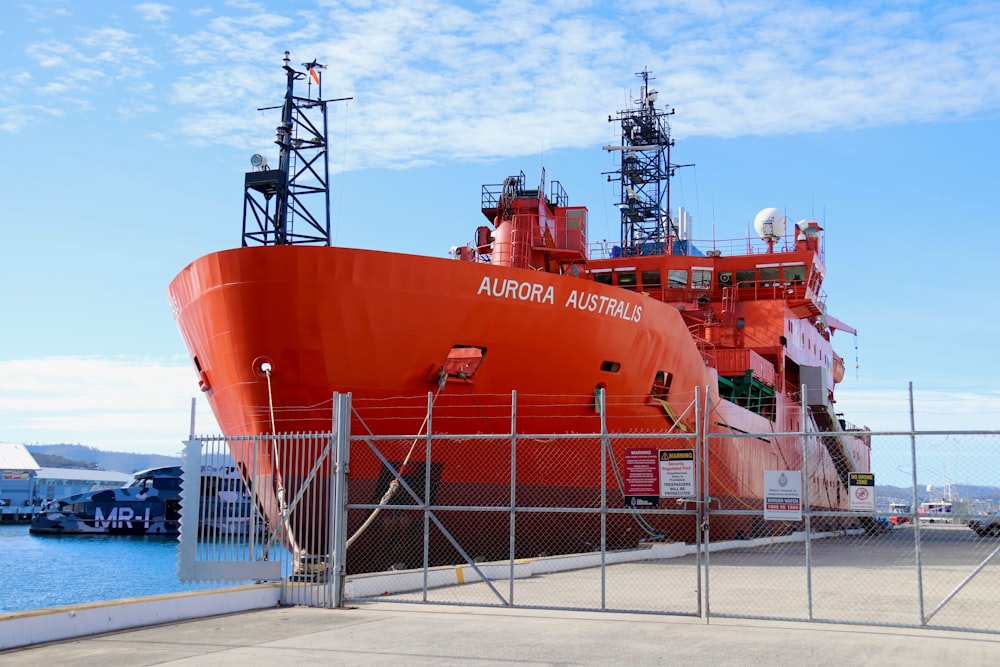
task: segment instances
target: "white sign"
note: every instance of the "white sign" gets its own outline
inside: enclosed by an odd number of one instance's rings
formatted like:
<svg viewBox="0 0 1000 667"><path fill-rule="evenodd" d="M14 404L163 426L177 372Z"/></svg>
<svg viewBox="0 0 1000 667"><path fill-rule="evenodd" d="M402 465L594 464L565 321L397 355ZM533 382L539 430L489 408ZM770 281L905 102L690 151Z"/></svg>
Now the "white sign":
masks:
<svg viewBox="0 0 1000 667"><path fill-rule="evenodd" d="M664 498L686 498L695 496L695 481L694 450L659 450L659 497Z"/></svg>
<svg viewBox="0 0 1000 667"><path fill-rule="evenodd" d="M779 520L800 521L802 517L802 480L801 471L786 471L764 471L764 520Z"/></svg>
<svg viewBox="0 0 1000 667"><path fill-rule="evenodd" d="M849 510L856 511L875 512L875 477L873 473L863 473L851 472L849 475Z"/></svg>

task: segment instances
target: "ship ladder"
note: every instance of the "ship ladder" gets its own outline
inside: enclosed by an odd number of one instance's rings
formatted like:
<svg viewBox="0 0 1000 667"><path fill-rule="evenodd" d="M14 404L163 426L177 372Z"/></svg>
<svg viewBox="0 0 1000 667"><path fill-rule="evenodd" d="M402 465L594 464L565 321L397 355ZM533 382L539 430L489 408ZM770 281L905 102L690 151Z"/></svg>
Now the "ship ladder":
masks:
<svg viewBox="0 0 1000 667"><path fill-rule="evenodd" d="M845 490L849 490L850 486L849 481L851 472L859 472L857 464L845 442L846 434L841 427L839 420L833 411L832 406L816 404L808 407L819 432L818 436L826 448L836 469L839 479ZM878 533L879 527L873 516L861 516L860 521L861 525L868 534Z"/></svg>

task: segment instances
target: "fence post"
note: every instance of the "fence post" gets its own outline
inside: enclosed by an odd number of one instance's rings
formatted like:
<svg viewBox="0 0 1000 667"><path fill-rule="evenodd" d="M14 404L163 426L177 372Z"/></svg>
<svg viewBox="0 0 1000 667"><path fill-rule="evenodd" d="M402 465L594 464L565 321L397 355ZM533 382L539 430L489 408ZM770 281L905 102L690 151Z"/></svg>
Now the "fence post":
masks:
<svg viewBox="0 0 1000 667"><path fill-rule="evenodd" d="M601 582L601 610L606 609L606 558L607 500L607 454L611 445L606 422L606 391L603 387L598 390L598 398L600 406L601 452L601 499L600 506L601 516L600 520L601 556L600 560Z"/></svg>
<svg viewBox="0 0 1000 667"><path fill-rule="evenodd" d="M807 409L807 384L802 384L800 389L801 417L802 468L803 484L802 488L804 517L805 543L806 571L807 615L809 621L813 620L811 565L811 508L809 502L809 468L808 464L809 440L809 425Z"/></svg>
<svg viewBox="0 0 1000 667"><path fill-rule="evenodd" d="M912 510L914 518L914 535L915 563L917 575L919 617L921 626L925 625L926 621L923 595L920 529L920 517L917 513L918 507L916 442L916 435L913 396L913 385L911 380L908 384L908 393L910 420L911 457L912 479Z"/></svg>
<svg viewBox="0 0 1000 667"><path fill-rule="evenodd" d="M344 585L346 574L347 483L347 474L349 470L350 436L351 394L341 394L335 391L333 399L334 404L333 443L335 447L334 476L334 501L331 514L333 523L333 601L335 607L343 607Z"/></svg>
<svg viewBox="0 0 1000 667"><path fill-rule="evenodd" d="M509 528L509 575L508 600L512 606L514 602L515 557L516 551L515 537L516 533L516 510L517 468L516 464L517 444L517 422L516 418L517 410L517 391L512 389L511 396L511 445L510 468L510 505Z"/></svg>
<svg viewBox="0 0 1000 667"><path fill-rule="evenodd" d="M709 493L708 446L708 432L703 423L707 424L708 399L709 393L707 385L705 389L705 404L703 408L700 392L701 387L695 385L695 436L696 480L700 481L701 493L695 495L696 503L695 532L697 612L700 618L703 612L702 603L704 595L704 612L707 623L709 610L708 598L709 582L707 547L705 555L705 573L704 592L702 588L702 531L705 530L705 544L707 545L709 527L708 518L711 508L707 501L710 497Z"/></svg>
<svg viewBox="0 0 1000 667"><path fill-rule="evenodd" d="M198 581L197 546L199 529L200 507L200 481L203 441L193 436L184 442L183 457L183 475L182 498L180 506L180 534L178 538L178 578L182 581Z"/></svg>
<svg viewBox="0 0 1000 667"><path fill-rule="evenodd" d="M432 468L432 442L434 393L429 391L426 397L426 421L424 467L424 483L422 509L422 530L423 538L422 571L423 582L422 591L422 601L426 603L429 586L429 561L430 539L430 512L429 507L431 503L430 495Z"/></svg>

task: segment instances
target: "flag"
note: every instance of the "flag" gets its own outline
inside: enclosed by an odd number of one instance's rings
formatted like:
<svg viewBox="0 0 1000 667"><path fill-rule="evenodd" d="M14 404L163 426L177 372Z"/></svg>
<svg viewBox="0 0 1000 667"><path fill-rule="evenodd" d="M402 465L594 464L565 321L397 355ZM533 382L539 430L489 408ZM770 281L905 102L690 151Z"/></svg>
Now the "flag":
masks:
<svg viewBox="0 0 1000 667"><path fill-rule="evenodd" d="M310 67L309 70L310 75L317 85L320 85L320 78L316 67Z"/></svg>

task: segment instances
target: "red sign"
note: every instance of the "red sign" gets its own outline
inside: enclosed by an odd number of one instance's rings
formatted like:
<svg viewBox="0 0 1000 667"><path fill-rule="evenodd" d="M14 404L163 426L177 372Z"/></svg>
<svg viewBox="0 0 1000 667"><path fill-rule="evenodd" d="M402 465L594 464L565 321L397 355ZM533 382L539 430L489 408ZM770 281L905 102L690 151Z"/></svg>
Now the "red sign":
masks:
<svg viewBox="0 0 1000 667"><path fill-rule="evenodd" d="M624 492L625 496L659 496L659 463L658 450L651 448L625 448L625 459Z"/></svg>

